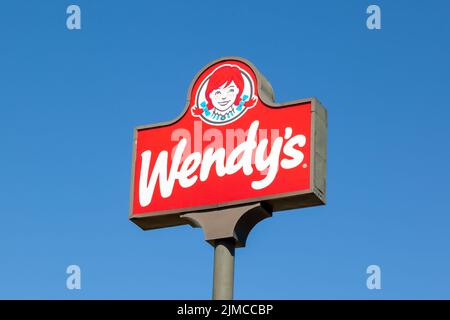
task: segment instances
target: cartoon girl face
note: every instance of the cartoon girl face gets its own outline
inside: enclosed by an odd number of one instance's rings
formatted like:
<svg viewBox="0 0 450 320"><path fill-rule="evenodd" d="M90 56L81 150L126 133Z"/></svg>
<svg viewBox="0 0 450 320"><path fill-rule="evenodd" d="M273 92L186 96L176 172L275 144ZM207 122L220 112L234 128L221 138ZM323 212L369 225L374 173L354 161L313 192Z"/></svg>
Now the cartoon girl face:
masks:
<svg viewBox="0 0 450 320"><path fill-rule="evenodd" d="M192 107L191 111L194 116L199 117L204 121L214 125L220 125L231 122L240 117L247 109L255 106L258 99L254 94L253 82L249 75L244 73L239 67L232 65L225 65L216 69L206 80L200 87L199 91L201 94L196 99L196 104Z"/></svg>
<svg viewBox="0 0 450 320"><path fill-rule="evenodd" d="M209 97L213 105L217 110L224 111L230 109L233 105L240 90L233 81L227 85L225 83L218 88L211 91Z"/></svg>

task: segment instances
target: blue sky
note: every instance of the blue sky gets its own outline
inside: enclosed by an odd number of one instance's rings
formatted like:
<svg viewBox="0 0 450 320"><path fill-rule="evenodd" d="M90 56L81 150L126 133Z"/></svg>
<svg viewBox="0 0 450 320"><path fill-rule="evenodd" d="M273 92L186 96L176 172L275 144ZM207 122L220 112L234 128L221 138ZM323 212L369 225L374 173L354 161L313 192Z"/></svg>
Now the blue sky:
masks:
<svg viewBox="0 0 450 320"><path fill-rule="evenodd" d="M178 115L184 106L188 86L198 70L211 61L226 55L241 56L253 62L272 84L277 102L317 96L327 108L329 117L328 178L328 205L279 213L261 223L252 231L245 249L237 249L235 295L236 299L365 299L450 298L450 231L449 188L450 48L450 5L448 1L156 1L6 1L0 5L0 216L0 298L119 299L207 299L211 298L213 249L203 239L202 231L187 226L144 232L128 220L129 189L133 126L170 120ZM82 8L82 30L69 31L66 27L66 7L74 2ZM82 290L66 290L66 266L77 263L82 269ZM382 13L382 30L366 29L366 7L378 3ZM368 290L366 268L373 263L382 267L382 290Z"/></svg>

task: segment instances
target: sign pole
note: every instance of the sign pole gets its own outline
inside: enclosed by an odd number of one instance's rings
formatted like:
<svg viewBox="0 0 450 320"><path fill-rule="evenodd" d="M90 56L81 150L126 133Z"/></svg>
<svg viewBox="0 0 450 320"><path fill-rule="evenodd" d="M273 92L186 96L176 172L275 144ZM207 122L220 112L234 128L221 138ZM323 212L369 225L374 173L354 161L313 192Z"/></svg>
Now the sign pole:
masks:
<svg viewBox="0 0 450 320"><path fill-rule="evenodd" d="M234 276L235 245L234 239L220 239L215 241L214 248L214 263L213 286L213 291L212 300L233 300Z"/></svg>
<svg viewBox="0 0 450 320"><path fill-rule="evenodd" d="M213 295L212 300L233 300L234 279L235 249L245 247L247 238L250 232L257 223L272 216L272 208L264 203L253 203L251 204L200 212L189 213L181 216L184 219L193 227L198 227L203 229L205 236L205 240L214 247Z"/></svg>

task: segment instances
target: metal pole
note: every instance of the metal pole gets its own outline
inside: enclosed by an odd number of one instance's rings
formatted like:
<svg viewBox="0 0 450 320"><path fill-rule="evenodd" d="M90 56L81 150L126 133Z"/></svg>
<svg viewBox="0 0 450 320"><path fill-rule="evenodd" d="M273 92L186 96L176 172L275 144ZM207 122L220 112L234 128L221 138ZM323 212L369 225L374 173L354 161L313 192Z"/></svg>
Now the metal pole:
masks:
<svg viewBox="0 0 450 320"><path fill-rule="evenodd" d="M234 263L235 247L235 243L233 239L220 239L215 241L214 258L214 265L213 288L213 300L233 300L234 275Z"/></svg>

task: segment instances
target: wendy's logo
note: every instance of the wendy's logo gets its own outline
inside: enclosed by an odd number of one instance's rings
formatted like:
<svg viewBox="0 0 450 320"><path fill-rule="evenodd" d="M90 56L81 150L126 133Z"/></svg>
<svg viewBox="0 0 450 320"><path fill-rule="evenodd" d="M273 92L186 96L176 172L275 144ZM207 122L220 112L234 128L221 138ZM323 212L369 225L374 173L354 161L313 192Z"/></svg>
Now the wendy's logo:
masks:
<svg viewBox="0 0 450 320"><path fill-rule="evenodd" d="M191 108L192 116L199 117L205 122L214 125L224 125L233 122L242 116L246 110L255 106L259 98L255 94L255 89L252 77L244 70L236 65L231 64L227 64L219 67L212 71L199 86L195 97L194 104Z"/></svg>

